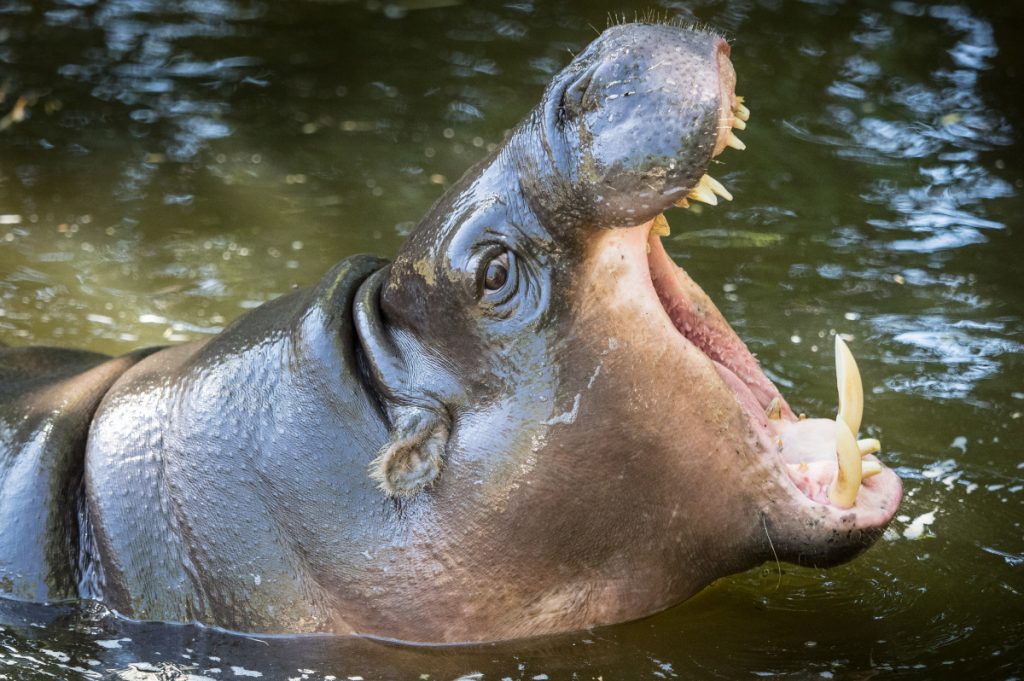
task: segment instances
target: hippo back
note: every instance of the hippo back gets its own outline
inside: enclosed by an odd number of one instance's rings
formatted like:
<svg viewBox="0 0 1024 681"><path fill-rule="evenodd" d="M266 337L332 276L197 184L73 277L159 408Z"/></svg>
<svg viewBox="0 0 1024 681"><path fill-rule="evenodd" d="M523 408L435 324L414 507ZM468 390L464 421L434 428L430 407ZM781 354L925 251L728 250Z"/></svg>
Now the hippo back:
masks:
<svg viewBox="0 0 1024 681"><path fill-rule="evenodd" d="M103 395L123 372L154 350L143 350L115 359L97 353L46 347L0 347L0 518L4 518L0 539L0 594L27 600L53 600L76 597L78 576L79 504L85 444L91 419Z"/></svg>
<svg viewBox="0 0 1024 681"><path fill-rule="evenodd" d="M107 393L93 419L85 454L84 503L89 532L80 595L99 600L133 618L209 622L239 629L345 630L344 623L336 622L338 586L331 576L336 565L362 558L357 534L366 533L365 517L382 503L366 468L388 434L380 408L364 387L351 320L352 300L360 283L383 264L379 259L359 255L341 262L312 288L296 290L245 314L215 337L158 351L126 372Z"/></svg>

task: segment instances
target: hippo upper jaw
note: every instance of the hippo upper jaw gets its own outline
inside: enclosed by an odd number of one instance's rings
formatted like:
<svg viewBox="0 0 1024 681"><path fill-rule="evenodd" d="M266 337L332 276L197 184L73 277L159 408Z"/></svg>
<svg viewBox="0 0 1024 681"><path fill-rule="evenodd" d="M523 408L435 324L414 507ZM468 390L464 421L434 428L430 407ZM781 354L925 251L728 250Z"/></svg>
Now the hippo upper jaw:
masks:
<svg viewBox="0 0 1024 681"><path fill-rule="evenodd" d="M539 105L511 138L509 148L524 197L537 218L559 239L595 228L627 228L646 221L699 192L711 159L729 146L744 147L731 130L745 127L746 108L735 94L736 74L729 59L730 47L718 34L703 30L681 30L671 25L622 25L608 30L553 80Z"/></svg>
<svg viewBox="0 0 1024 681"><path fill-rule="evenodd" d="M837 424L830 419L807 419L795 416L786 401L759 366L757 361L702 289L667 254L651 222L633 229L637 258L645 250L651 279L643 284L649 295L656 295L664 313L678 334L707 358L731 392L748 425L750 447L759 454L764 474L771 483L762 511L766 525L777 533L772 548L780 557L803 564L824 566L852 558L876 540L897 510L902 492L900 478L873 455L878 443L873 440L862 440L864 475L850 502L844 502L833 491L841 472L837 457Z"/></svg>

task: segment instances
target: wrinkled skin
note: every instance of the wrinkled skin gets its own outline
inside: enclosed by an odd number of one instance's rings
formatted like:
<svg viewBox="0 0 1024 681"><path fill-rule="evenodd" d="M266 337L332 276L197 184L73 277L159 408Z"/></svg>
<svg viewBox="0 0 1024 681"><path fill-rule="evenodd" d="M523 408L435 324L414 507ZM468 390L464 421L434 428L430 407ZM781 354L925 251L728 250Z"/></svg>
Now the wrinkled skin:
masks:
<svg viewBox="0 0 1024 681"><path fill-rule="evenodd" d="M295 292L253 311L212 339L114 360L47 349L0 351L0 500L5 521L42 514L53 521L4 536L48 546L15 566L11 541L0 543L0 589L22 598L96 597L131 618L200 621L246 631L362 633L411 641L450 642L502 639L572 630L634 619L681 602L717 578L772 558L825 566L853 557L877 539L901 498L899 480L889 469L865 482L854 508L844 510L811 499L792 483L757 410L778 393L704 293L670 262L650 228L654 218L689 192L724 145L721 122L737 108L727 44L711 34L655 24L611 27L554 79L540 102L496 153L472 169L434 205L391 264L364 255L344 260L312 289ZM30 501L16 495L29 456L34 466L63 461L47 492ZM42 365L12 383L17 352L36 352ZM41 398L70 390L68 381L88 386L90 398L70 404ZM11 429L29 411L44 414L60 427ZM698 330L689 336L673 322L682 315ZM783 400L784 419L796 422Z"/></svg>

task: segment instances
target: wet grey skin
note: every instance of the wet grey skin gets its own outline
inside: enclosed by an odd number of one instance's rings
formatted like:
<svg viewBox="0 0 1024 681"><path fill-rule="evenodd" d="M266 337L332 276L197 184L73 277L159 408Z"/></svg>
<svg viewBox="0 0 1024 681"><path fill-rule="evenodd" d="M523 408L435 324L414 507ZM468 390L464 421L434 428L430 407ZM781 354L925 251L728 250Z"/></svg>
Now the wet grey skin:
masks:
<svg viewBox="0 0 1024 681"><path fill-rule="evenodd" d="M693 188L724 144L723 124L737 107L728 44L712 33L663 25L630 24L610 28L556 76L537 105L496 152L473 168L430 209L391 264L371 256L348 257L315 285L267 303L207 340L117 358L49 348L0 349L0 591L22 599L96 598L130 618L201 622L242 631L356 633L414 642L467 642L550 634L635 619L677 604L716 579L774 558L824 566L853 557L877 539L900 501L900 481L888 468L865 482L855 506L845 510L811 500L792 483L779 456L758 434L763 417L749 413L718 367L728 367L760 404L779 395L705 294L668 261L650 222ZM683 288L655 286L669 266Z"/></svg>

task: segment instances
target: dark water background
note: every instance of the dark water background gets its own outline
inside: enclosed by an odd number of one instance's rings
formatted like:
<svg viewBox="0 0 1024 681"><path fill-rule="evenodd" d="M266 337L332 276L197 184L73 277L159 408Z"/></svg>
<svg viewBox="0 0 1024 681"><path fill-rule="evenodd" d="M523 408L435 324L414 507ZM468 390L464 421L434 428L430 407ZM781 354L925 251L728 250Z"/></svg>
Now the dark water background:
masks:
<svg viewBox="0 0 1024 681"><path fill-rule="evenodd" d="M672 17L689 12L730 35L740 86L753 113L742 153L729 151L711 172L737 196L734 203L702 211L673 211L669 251L715 299L799 411L831 414L835 401L829 333L849 333L868 388L865 421L906 483L906 501L884 540L854 563L828 571L771 565L720 581L685 604L639 622L558 638L468 649L419 649L328 637L270 638L234 636L194 627L123 622L95 606L37 606L0 601L0 679L88 678L149 679L455 679L869 678L1006 679L1024 676L1024 292L1024 166L1021 134L1024 6L1015 2L866 2L754 0L643 3L421 0L353 2L205 0L0 0L0 339L12 344L66 344L110 353L213 334L236 315L293 287L312 283L335 261L362 250L391 255L428 205L533 105L550 77L607 24L608 14L656 8Z"/></svg>

